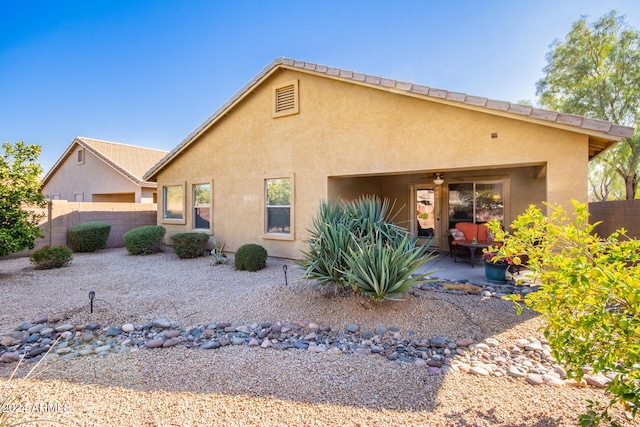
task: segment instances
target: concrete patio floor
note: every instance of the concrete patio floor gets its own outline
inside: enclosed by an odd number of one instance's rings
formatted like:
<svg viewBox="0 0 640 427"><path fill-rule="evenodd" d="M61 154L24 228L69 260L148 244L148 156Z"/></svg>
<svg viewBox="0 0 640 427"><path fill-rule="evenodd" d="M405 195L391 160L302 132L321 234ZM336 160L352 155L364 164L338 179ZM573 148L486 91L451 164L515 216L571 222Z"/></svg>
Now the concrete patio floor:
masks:
<svg viewBox="0 0 640 427"><path fill-rule="evenodd" d="M418 269L417 273L424 273L433 270L432 277L446 280L455 281L467 280L471 283L486 284L490 283L485 275L484 261L476 259L475 263L472 268L470 260L458 258L456 264L448 252L434 252L434 258ZM524 280L530 271L523 268L520 273L513 276L515 280L520 279ZM509 279L512 275L507 272L507 279Z"/></svg>

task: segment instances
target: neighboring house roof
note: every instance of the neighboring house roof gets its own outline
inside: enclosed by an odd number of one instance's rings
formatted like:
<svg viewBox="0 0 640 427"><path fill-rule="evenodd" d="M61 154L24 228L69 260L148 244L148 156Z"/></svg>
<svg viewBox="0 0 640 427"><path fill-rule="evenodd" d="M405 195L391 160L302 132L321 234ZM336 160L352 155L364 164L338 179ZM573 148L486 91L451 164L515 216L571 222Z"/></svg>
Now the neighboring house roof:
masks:
<svg viewBox="0 0 640 427"><path fill-rule="evenodd" d="M512 103L422 86L413 83L394 80L286 58L278 58L266 67L224 104L211 116L145 174L144 179L154 179L159 170L183 150L249 93L278 69L289 69L386 91L464 108L564 129L589 135L589 158L594 157L622 138L632 136L634 129L606 121L541 109L526 105Z"/></svg>
<svg viewBox="0 0 640 427"><path fill-rule="evenodd" d="M76 137L58 160L44 178L42 182L43 187L55 173L69 155L73 152L76 145L80 146L102 160L119 173L139 186L154 187L156 183L143 180L144 175L149 169L163 158L168 152L163 150L159 150L82 137Z"/></svg>

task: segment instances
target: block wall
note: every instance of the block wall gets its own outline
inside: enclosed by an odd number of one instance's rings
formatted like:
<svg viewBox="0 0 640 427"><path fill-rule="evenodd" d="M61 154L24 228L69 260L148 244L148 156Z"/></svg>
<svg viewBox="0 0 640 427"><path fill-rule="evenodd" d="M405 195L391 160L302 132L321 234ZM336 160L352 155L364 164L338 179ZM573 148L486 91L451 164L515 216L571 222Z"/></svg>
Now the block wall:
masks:
<svg viewBox="0 0 640 427"><path fill-rule="evenodd" d="M600 236L607 237L613 232L621 228L625 228L629 237L640 239L640 199L626 200L589 203L590 223L602 221L602 224L598 225L595 230Z"/></svg>
<svg viewBox="0 0 640 427"><path fill-rule="evenodd" d="M45 217L42 221L40 227L45 237L37 240L35 250L45 246L71 246L69 230L74 225L90 221L99 221L108 223L112 226L106 248L124 247L123 235L130 230L145 225L155 225L157 216L157 204L85 202L71 202L63 200L53 200L46 209L33 209L38 213L44 213ZM14 255L29 256L33 251L25 251Z"/></svg>

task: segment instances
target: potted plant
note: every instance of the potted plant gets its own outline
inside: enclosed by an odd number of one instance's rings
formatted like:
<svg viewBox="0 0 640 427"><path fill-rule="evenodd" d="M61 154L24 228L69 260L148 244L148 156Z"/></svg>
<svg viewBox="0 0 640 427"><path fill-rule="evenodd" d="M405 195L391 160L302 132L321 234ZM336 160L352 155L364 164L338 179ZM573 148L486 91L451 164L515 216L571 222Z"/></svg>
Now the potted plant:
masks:
<svg viewBox="0 0 640 427"><path fill-rule="evenodd" d="M513 257L501 255L495 247L490 247L483 250L483 254L482 258L485 262L485 273L488 280L494 282L506 282L506 273L510 266L514 264Z"/></svg>

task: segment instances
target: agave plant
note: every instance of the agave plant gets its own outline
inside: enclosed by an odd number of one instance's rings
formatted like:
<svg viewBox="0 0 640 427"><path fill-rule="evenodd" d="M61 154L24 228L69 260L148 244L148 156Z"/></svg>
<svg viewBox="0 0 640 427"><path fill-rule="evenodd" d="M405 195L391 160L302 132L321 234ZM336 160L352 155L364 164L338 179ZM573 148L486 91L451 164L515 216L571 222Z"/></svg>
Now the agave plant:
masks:
<svg viewBox="0 0 640 427"><path fill-rule="evenodd" d="M419 246L406 230L393 222L399 212L392 214L393 208L388 199L381 200L374 196L363 196L356 200L337 203L321 202L317 216L313 220L313 227L309 231L309 250L303 253L304 259L297 262L304 270L304 278L315 280L321 285L334 285L336 288L350 286L375 299L391 299L396 298L415 284L423 281L425 275L415 278L411 277L415 270L429 259L424 256L428 246ZM384 275L390 274L382 285L353 272L367 266L371 267L375 271L386 269Z"/></svg>
<svg viewBox="0 0 640 427"><path fill-rule="evenodd" d="M395 201L392 206L388 198L383 200L375 196L363 196L353 201L345 201L341 203L345 215L349 218L350 226L350 230L355 234L357 239L368 239L378 233L385 239L392 242L398 242L406 235L406 230L395 223L394 222L400 210L392 213L395 206Z"/></svg>
<svg viewBox="0 0 640 427"><path fill-rule="evenodd" d="M347 286L348 281L343 272L346 267L345 257L349 252L349 248L353 245L353 241L348 222L343 210L339 205L321 201L318 214L313 220L313 226L310 232L308 252L302 251L304 258L296 263L304 269L304 277L311 280L315 280L321 285L333 285L337 288Z"/></svg>
<svg viewBox="0 0 640 427"><path fill-rule="evenodd" d="M212 266L220 265L225 263L227 258L226 254L224 252L225 245L224 243L221 247L217 245L217 243L215 239L213 239L213 244L214 248L211 251L211 253L212 257L210 262Z"/></svg>
<svg viewBox="0 0 640 427"><path fill-rule="evenodd" d="M380 301L385 299L394 300L400 299L400 295L410 290L412 286L429 281L428 277L432 272L414 275L415 271L432 258L427 252L427 247L418 245L412 237L406 234L398 244L385 240L380 233L376 233L373 241L365 242L359 242L356 249L351 251L350 255L345 259L349 269L345 272L350 284L374 301Z"/></svg>

